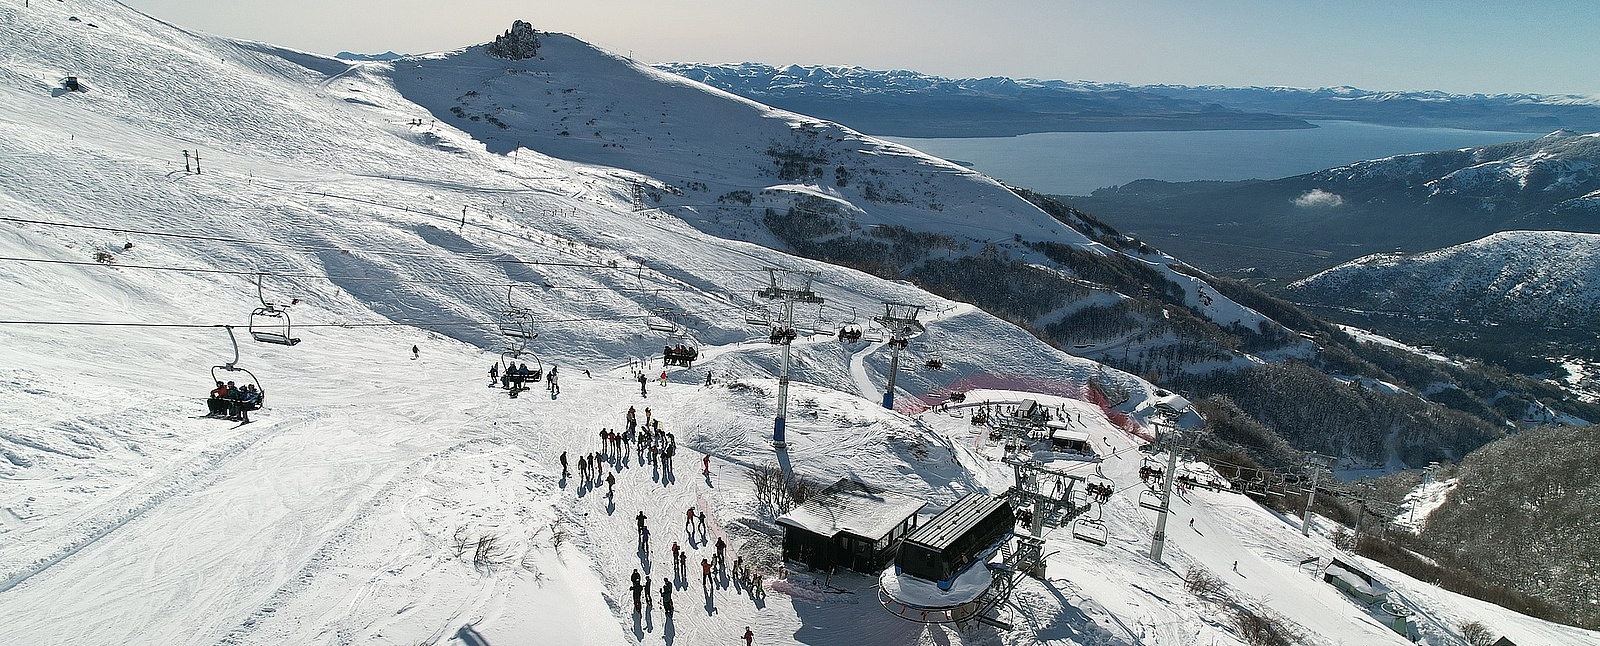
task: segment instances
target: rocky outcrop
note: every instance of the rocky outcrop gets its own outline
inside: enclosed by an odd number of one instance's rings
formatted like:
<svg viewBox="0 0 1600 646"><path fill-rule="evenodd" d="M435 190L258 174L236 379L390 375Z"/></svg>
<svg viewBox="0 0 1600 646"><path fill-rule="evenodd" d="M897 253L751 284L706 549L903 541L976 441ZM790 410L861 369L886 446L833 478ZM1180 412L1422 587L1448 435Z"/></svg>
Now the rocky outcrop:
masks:
<svg viewBox="0 0 1600 646"><path fill-rule="evenodd" d="M530 24L524 21L517 20L507 32L500 36L496 37L493 43L489 45L489 55L511 60L520 60L536 57L540 44L536 32Z"/></svg>

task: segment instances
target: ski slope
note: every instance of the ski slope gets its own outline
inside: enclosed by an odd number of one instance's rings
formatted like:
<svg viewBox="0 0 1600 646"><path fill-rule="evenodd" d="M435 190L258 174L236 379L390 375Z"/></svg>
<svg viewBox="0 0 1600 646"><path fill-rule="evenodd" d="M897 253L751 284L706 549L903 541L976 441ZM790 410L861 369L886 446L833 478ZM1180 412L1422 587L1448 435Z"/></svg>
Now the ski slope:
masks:
<svg viewBox="0 0 1600 646"><path fill-rule="evenodd" d="M831 309L806 316L819 328L892 299L926 305L933 314L902 357L901 398L914 413L965 381L1080 384L1096 374L1134 392L1130 412L1146 414L1149 385L1049 348L1014 326L903 284L783 255L667 213L634 213L628 189L641 173L538 144L506 149L434 119L399 80L406 65L444 65L450 58L355 64L189 32L104 1L0 5L0 311L0 642L79 644L523 644L731 643L750 625L761 644L1240 644L1234 630L1181 588L1185 569L1240 560L1239 591L1312 631L1314 643L1398 643L1331 589L1293 572L1293 557L1329 548L1236 496L1198 493L1188 505L1203 532L1173 535L1166 568L1139 556L1150 519L1126 497L1137 443L1088 405L1067 399L1111 458L1103 466L1122 492L1106 509L1116 542L1095 549L1058 530L1049 536L1050 580L1024 582L1011 609L1019 631L924 629L881 611L866 576L780 575L769 520L746 473L774 462L824 482L848 475L943 507L969 491L1004 491L1010 479L966 423L936 410L914 415L877 406L890 361L885 347L805 336L796 343L786 452L770 446L778 352L740 316L772 266L812 270ZM632 613L626 584L635 567L660 585L671 541L689 547L692 564L710 551L675 522L690 505L707 512L709 542L722 537L767 573L767 596L756 599L720 577L706 590L692 574L677 585L675 617ZM620 427L627 407L650 407L681 447L670 474L634 455L609 459L613 496L560 472L557 456L597 452L599 429ZM1394 583L1448 621L1474 616L1523 643L1600 643L1593 633L1542 623L1398 579ZM560 368L560 395L536 387L513 400L485 375L507 342L498 331L510 307L528 311L539 332L522 361ZM237 364L259 377L268 401L247 426L200 418L214 366L235 360L226 325L239 337ZM699 343L703 359L641 395L631 369L668 343ZM244 331L258 292L289 308L299 346L255 344ZM732 98L656 75L660 88L630 79L637 104ZM976 204L1001 199L968 173L941 189ZM677 313L689 338L651 331L644 321L662 307ZM634 542L634 516L645 510L655 534L647 551ZM577 69L600 78L616 58L597 52ZM472 543L493 537L497 555L475 565ZM683 135L682 145L713 155L722 142ZM451 69L423 70L423 83L449 83ZM56 92L67 75L79 77L88 92ZM185 171L183 152L199 149L202 171ZM675 157L648 157L650 168L672 169ZM747 101L725 108L769 115ZM938 356L944 371L915 368Z"/></svg>

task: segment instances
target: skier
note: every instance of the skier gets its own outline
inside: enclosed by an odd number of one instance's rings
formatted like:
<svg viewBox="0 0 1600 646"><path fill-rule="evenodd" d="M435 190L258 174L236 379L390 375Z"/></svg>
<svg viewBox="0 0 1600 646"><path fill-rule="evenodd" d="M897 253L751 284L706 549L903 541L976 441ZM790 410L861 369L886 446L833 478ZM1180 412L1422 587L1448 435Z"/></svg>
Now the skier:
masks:
<svg viewBox="0 0 1600 646"><path fill-rule="evenodd" d="M411 349L413 353L413 360L419 359L420 352L419 348L414 344Z"/></svg>
<svg viewBox="0 0 1600 646"><path fill-rule="evenodd" d="M560 387L557 378L557 367L553 365L550 369L547 378L547 387L551 394L556 395L560 395Z"/></svg>
<svg viewBox="0 0 1600 646"><path fill-rule="evenodd" d="M499 379L499 363L493 363L488 371L489 379L489 387L492 388Z"/></svg>
<svg viewBox="0 0 1600 646"><path fill-rule="evenodd" d="M646 527L641 529L640 538L640 548L648 553L649 547L649 541L650 533L648 527Z"/></svg>
<svg viewBox="0 0 1600 646"><path fill-rule="evenodd" d="M1238 572L1238 562L1234 561L1232 566L1232 570L1236 573Z"/></svg>
<svg viewBox="0 0 1600 646"><path fill-rule="evenodd" d="M712 566L710 562L703 558L701 563L703 575L702 576L702 588L711 586L712 580Z"/></svg>
<svg viewBox="0 0 1600 646"><path fill-rule="evenodd" d="M647 396L647 384L648 380L645 375L641 372L637 378L640 388L640 392L641 396Z"/></svg>
<svg viewBox="0 0 1600 646"><path fill-rule="evenodd" d="M702 510L697 513L697 523L703 536L705 534L707 527L705 512Z"/></svg>
<svg viewBox="0 0 1600 646"><path fill-rule="evenodd" d="M564 478L568 476L568 456L566 451L563 451L560 455L559 459L562 469L561 477Z"/></svg>
<svg viewBox="0 0 1600 646"><path fill-rule="evenodd" d="M612 499L614 490L615 480L614 474L608 473L606 477L606 481L608 486L607 497L608 499ZM647 538L647 529L645 533Z"/></svg>
<svg viewBox="0 0 1600 646"><path fill-rule="evenodd" d="M710 456L706 454L703 458L703 474L709 477L710 473L709 467Z"/></svg>
<svg viewBox="0 0 1600 646"><path fill-rule="evenodd" d="M671 597L672 588L671 583L668 579L663 578L663 584L661 590L662 604L665 615L670 618L673 613L673 605Z"/></svg>
<svg viewBox="0 0 1600 646"><path fill-rule="evenodd" d="M627 429L630 431L635 430L637 422L635 408L630 406L626 414Z"/></svg>
<svg viewBox="0 0 1600 646"><path fill-rule="evenodd" d="M747 646L751 646L753 643L753 639L754 635L752 631L748 625L742 637L745 642Z"/></svg>
<svg viewBox="0 0 1600 646"><path fill-rule="evenodd" d="M673 542L671 546L672 561L675 569L677 564L680 552L680 547L677 542Z"/></svg>
<svg viewBox="0 0 1600 646"><path fill-rule="evenodd" d="M638 531L641 535L645 532L647 515L641 510L636 517Z"/></svg>
<svg viewBox="0 0 1600 646"><path fill-rule="evenodd" d="M1194 526L1194 520L1192 517L1188 522L1189 525L1192 529Z"/></svg>
<svg viewBox="0 0 1600 646"><path fill-rule="evenodd" d="M667 382L668 376L666 371L661 371L659 378L660 385L665 386Z"/></svg>
<svg viewBox="0 0 1600 646"><path fill-rule="evenodd" d="M726 564L725 555L727 544L723 538L719 536L719 537L715 544L716 549L714 558L717 562L719 569Z"/></svg>
<svg viewBox="0 0 1600 646"><path fill-rule="evenodd" d="M686 512L686 519L685 528L686 532L692 531L692 527L695 517L695 509L691 505Z"/></svg>

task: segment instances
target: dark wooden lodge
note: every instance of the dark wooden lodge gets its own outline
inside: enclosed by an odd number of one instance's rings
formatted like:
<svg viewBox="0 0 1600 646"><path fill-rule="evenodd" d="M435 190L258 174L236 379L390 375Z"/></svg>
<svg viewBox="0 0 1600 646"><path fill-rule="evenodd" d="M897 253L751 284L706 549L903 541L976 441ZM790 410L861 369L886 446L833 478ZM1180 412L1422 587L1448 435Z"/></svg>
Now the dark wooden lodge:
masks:
<svg viewBox="0 0 1600 646"><path fill-rule="evenodd" d="M1014 513L1007 499L977 493L967 495L907 536L902 543L895 562L898 572L935 582L943 589L948 589L957 575L976 559L1012 531L1016 522Z"/></svg>
<svg viewBox="0 0 1600 646"><path fill-rule="evenodd" d="M783 552L785 559L802 563L814 569L831 569L836 566L864 573L878 573L889 563L900 540L917 527L917 513L926 505L924 501L871 487L845 477L775 521L784 528Z"/></svg>

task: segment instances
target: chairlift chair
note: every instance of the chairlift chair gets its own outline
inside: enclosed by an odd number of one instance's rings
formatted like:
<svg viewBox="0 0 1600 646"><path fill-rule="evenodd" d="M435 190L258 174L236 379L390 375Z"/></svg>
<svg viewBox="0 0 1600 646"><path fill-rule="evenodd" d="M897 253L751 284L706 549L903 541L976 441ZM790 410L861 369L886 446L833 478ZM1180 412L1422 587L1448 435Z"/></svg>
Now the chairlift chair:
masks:
<svg viewBox="0 0 1600 646"><path fill-rule="evenodd" d="M679 332L679 327L673 320L676 314L665 308L657 308L649 313L646 319L646 328L656 332L675 333Z"/></svg>
<svg viewBox="0 0 1600 646"><path fill-rule="evenodd" d="M1072 534L1073 538L1099 546L1104 546L1108 544L1109 533L1105 523L1099 518L1091 518L1083 517L1074 521L1072 528Z"/></svg>
<svg viewBox="0 0 1600 646"><path fill-rule="evenodd" d="M542 380L544 373L542 363L537 354L520 347L506 350L501 353L501 368L502 374L510 374L505 371L528 362L520 360L525 356L531 358L536 366L531 367L527 380L537 382Z"/></svg>
<svg viewBox="0 0 1600 646"><path fill-rule="evenodd" d="M262 274L257 274L256 281L260 305L251 312L247 328L254 341L289 346L293 346L299 343L301 339L293 337L291 320L286 307L280 307L273 303L265 301L262 289Z"/></svg>
<svg viewBox="0 0 1600 646"><path fill-rule="evenodd" d="M233 351L233 359L225 363L211 367L210 372L213 384L234 381L227 378L230 373L242 373L250 378L248 383L254 384L258 395L257 400L245 410L259 410L264 404L266 392L260 380L248 369L238 366L239 356L237 340L233 332L233 326L222 326L228 334Z"/></svg>
<svg viewBox="0 0 1600 646"><path fill-rule="evenodd" d="M841 341L847 343L852 343L860 341L864 335L859 325L850 325L848 324L841 327L837 334Z"/></svg>
<svg viewBox="0 0 1600 646"><path fill-rule="evenodd" d="M1160 494L1150 489L1141 490L1138 500L1138 504L1142 507L1153 510L1160 511L1162 508L1162 500Z"/></svg>
<svg viewBox="0 0 1600 646"><path fill-rule="evenodd" d="M669 344L663 348L663 366L672 366L691 367L694 361L698 359L701 349L692 336L686 334L681 338L688 342L675 345Z"/></svg>

